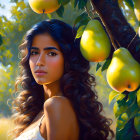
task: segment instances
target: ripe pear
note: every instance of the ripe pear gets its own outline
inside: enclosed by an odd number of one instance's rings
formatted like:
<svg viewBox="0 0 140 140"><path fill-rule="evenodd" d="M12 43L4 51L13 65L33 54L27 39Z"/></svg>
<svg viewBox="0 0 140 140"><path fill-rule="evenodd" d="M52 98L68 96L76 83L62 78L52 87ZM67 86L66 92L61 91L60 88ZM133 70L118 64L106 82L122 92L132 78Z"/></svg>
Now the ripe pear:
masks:
<svg viewBox="0 0 140 140"><path fill-rule="evenodd" d="M109 56L111 49L111 45L110 41L101 24L98 20L94 19L92 20L90 20L87 25L82 35L80 43L80 49L81 53L85 59L87 59L89 61L95 62L99 62L103 61Z"/></svg>
<svg viewBox="0 0 140 140"><path fill-rule="evenodd" d="M130 92L136 90L140 85L140 64L136 61L128 50L128 49L121 47L120 48L114 51L112 59L110 64L107 70L106 76L108 84L109 84L112 89L118 92L122 92L125 91L125 90Z"/></svg>
<svg viewBox="0 0 140 140"><path fill-rule="evenodd" d="M140 20L140 0L134 0L134 12L136 16L136 17L138 20L139 22Z"/></svg>
<svg viewBox="0 0 140 140"><path fill-rule="evenodd" d="M60 6L60 3L59 5L58 0L29 0L29 4L33 11L39 14L46 13L51 13L57 10Z"/></svg>

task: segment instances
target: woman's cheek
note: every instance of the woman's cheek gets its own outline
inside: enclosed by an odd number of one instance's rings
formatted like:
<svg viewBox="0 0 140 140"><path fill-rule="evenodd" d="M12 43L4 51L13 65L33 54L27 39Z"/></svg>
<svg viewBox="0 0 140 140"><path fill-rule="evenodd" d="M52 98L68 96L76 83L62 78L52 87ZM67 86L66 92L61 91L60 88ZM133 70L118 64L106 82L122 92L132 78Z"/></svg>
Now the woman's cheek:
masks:
<svg viewBox="0 0 140 140"><path fill-rule="evenodd" d="M61 58L51 61L47 62L50 64L48 64L49 68L48 66L50 72L50 69L52 71L58 73L56 72L63 73L64 66L64 62L63 58L59 59Z"/></svg>

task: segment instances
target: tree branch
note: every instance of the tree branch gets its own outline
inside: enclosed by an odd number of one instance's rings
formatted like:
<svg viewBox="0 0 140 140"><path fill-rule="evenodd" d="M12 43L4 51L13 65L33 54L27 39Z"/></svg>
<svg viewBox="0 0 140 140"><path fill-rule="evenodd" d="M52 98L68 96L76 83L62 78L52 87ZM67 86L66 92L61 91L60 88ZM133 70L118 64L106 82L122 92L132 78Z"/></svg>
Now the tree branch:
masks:
<svg viewBox="0 0 140 140"><path fill-rule="evenodd" d="M91 2L93 6L99 15L102 21L105 26L109 31L111 35L114 39L118 45L127 48L128 46L128 49L136 60L139 62L140 62L140 49L136 53L136 46L139 45L140 45L140 39L134 30L131 26L127 21L122 12L118 4L118 0L91 0ZM132 38L136 37L135 38L135 39ZM131 41L131 45L130 43Z"/></svg>

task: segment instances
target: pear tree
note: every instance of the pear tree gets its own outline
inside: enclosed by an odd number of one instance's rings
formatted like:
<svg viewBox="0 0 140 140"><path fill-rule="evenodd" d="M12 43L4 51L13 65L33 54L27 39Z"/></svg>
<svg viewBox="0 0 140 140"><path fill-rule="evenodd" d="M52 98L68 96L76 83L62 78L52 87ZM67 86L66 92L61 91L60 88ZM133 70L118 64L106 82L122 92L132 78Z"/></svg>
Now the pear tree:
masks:
<svg viewBox="0 0 140 140"><path fill-rule="evenodd" d="M116 118L116 140L131 140L140 139L140 77L140 17L140 0L58 0L60 7L55 12L62 18L65 9L64 5L70 3L75 8L82 10L81 14L75 19L74 26L77 30L75 39L81 39L80 47L82 55L88 60L97 64L96 70L98 71L101 67L102 72L106 70L106 78L109 85L112 89L112 91L109 96L109 103L113 100L115 100L114 106L113 110ZM124 14L125 10L131 10L135 17L137 21L137 27L136 27L128 22L127 18ZM105 55L104 59L100 59L104 53ZM49 17L52 13L47 13ZM105 40L109 43L107 45ZM42 8L42 14L44 13ZM100 39L100 35L102 36ZM106 49L103 48L106 47Z"/></svg>

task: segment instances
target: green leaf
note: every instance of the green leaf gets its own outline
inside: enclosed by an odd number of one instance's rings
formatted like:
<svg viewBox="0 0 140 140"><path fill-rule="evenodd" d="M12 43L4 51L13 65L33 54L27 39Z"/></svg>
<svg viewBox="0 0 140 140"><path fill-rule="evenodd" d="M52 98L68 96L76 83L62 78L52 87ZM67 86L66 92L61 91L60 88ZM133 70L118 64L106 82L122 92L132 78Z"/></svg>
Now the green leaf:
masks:
<svg viewBox="0 0 140 140"><path fill-rule="evenodd" d="M134 118L134 126L138 134L140 134L140 111L139 111Z"/></svg>
<svg viewBox="0 0 140 140"><path fill-rule="evenodd" d="M56 12L59 17L63 17L64 11L64 6L62 4L60 7Z"/></svg>
<svg viewBox="0 0 140 140"><path fill-rule="evenodd" d="M47 14L48 18L51 19L52 19L52 15L48 13Z"/></svg>
<svg viewBox="0 0 140 140"><path fill-rule="evenodd" d="M116 118L120 116L118 115L121 115L124 111L125 113L126 108L127 110L127 105L125 104L126 100L126 98L123 98L121 101L119 100L114 104L113 111L115 115Z"/></svg>
<svg viewBox="0 0 140 140"><path fill-rule="evenodd" d="M111 62L111 59L109 58L107 59L106 59L104 64L103 65L101 70L102 72L107 69Z"/></svg>
<svg viewBox="0 0 140 140"><path fill-rule="evenodd" d="M86 25L83 25L79 27L77 31L76 38L80 38L82 35L85 29Z"/></svg>
<svg viewBox="0 0 140 140"><path fill-rule="evenodd" d="M86 18L84 19L79 22L78 21L77 28L78 28L83 25L87 25L90 19Z"/></svg>
<svg viewBox="0 0 140 140"><path fill-rule="evenodd" d="M82 9L86 6L87 2L87 0L80 0L78 4L78 8L81 9Z"/></svg>
<svg viewBox="0 0 140 140"><path fill-rule="evenodd" d="M126 112L126 110L132 106L136 101L136 92L134 91L135 92L131 92L127 95L123 94L124 93L119 94L116 99L117 101L114 105L113 109L116 119L118 117L125 112Z"/></svg>
<svg viewBox="0 0 140 140"><path fill-rule="evenodd" d="M137 103L140 109L140 88L137 92Z"/></svg>
<svg viewBox="0 0 140 140"><path fill-rule="evenodd" d="M76 7L80 0L71 0L71 3L74 8L76 8Z"/></svg>
<svg viewBox="0 0 140 140"><path fill-rule="evenodd" d="M138 52L140 48L140 45L137 45L136 48L136 52Z"/></svg>
<svg viewBox="0 0 140 140"><path fill-rule="evenodd" d="M98 70L102 65L99 63L97 63L96 69L96 73Z"/></svg>
<svg viewBox="0 0 140 140"><path fill-rule="evenodd" d="M84 19L85 21L85 18L88 18L88 16L87 12L83 11L85 12L83 12L76 18L74 22L74 26L79 22Z"/></svg>
<svg viewBox="0 0 140 140"><path fill-rule="evenodd" d="M71 0L58 0L58 3L64 5L68 4L70 1Z"/></svg>
<svg viewBox="0 0 140 140"><path fill-rule="evenodd" d="M124 0L126 5L131 9L133 10L134 8L134 4L132 0Z"/></svg>
<svg viewBox="0 0 140 140"><path fill-rule="evenodd" d="M2 37L0 34L0 44L1 46L3 42Z"/></svg>
<svg viewBox="0 0 140 140"><path fill-rule="evenodd" d="M118 95L116 99L117 101L120 100L121 100L126 97L126 95L122 93Z"/></svg>
<svg viewBox="0 0 140 140"><path fill-rule="evenodd" d="M132 138L134 134L133 123L133 119L129 120L129 121L122 130L118 130L118 128L116 128L116 140L130 140L134 139Z"/></svg>
<svg viewBox="0 0 140 140"><path fill-rule="evenodd" d="M126 123L132 118L136 115L139 110L139 108L137 104L136 99L135 102L130 105L132 106L129 106L125 112L118 117L117 122L117 126L118 130L120 130L124 128Z"/></svg>
<svg viewBox="0 0 140 140"><path fill-rule="evenodd" d="M113 91L110 92L109 97L109 104L110 104L112 100L118 96L118 95L122 93L117 92L113 90Z"/></svg>

